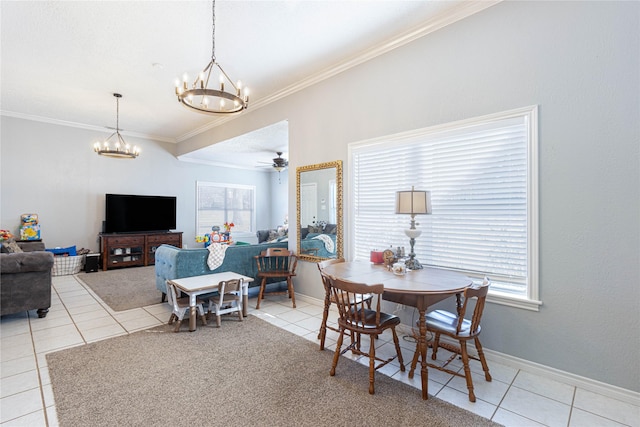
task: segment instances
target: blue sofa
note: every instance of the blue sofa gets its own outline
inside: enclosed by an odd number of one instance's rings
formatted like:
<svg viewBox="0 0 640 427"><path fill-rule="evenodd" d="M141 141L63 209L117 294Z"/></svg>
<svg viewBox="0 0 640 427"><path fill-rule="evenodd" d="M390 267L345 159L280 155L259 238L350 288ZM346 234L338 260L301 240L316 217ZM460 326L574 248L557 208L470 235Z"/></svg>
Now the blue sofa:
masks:
<svg viewBox="0 0 640 427"><path fill-rule="evenodd" d="M320 233L308 233L300 242L300 254L309 255L324 258L337 258L336 249L336 234L324 234L327 236L333 241L333 251L329 252L326 248L325 243L316 237L320 235Z"/></svg>
<svg viewBox="0 0 640 427"><path fill-rule="evenodd" d="M164 244L158 247L155 253L155 265L156 287L162 294L163 303L166 297L166 280L197 276L228 271L232 271L247 276L253 277L254 281L250 283L250 287L259 286L261 282L257 281L257 265L254 257L270 247L287 248L288 242L279 242L275 243L265 243L253 245L233 245L226 249L224 262L216 270L210 270L207 264L209 249L183 249Z"/></svg>

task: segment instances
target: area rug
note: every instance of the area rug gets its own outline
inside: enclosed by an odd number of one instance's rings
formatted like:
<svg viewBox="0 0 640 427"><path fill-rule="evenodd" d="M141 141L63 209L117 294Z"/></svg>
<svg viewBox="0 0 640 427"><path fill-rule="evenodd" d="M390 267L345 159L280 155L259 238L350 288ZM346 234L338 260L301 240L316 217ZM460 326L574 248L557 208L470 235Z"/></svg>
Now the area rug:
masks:
<svg viewBox="0 0 640 427"><path fill-rule="evenodd" d="M139 267L125 268L89 273L79 273L76 277L88 286L110 307L115 311L122 311L160 303L162 293L156 289L155 280L154 266L148 266L146 267Z"/></svg>
<svg viewBox="0 0 640 427"><path fill-rule="evenodd" d="M60 426L162 426L181 425L270 426L488 426L497 424L433 397L423 402L419 390L380 374L376 375L376 395L368 395L368 368L345 358L340 359L335 377L329 376L333 352L318 350L318 345L268 323L254 316L250 316L241 322L235 318L223 319L221 328L198 325L197 331L173 333L171 326L167 325L48 354L47 359Z"/></svg>

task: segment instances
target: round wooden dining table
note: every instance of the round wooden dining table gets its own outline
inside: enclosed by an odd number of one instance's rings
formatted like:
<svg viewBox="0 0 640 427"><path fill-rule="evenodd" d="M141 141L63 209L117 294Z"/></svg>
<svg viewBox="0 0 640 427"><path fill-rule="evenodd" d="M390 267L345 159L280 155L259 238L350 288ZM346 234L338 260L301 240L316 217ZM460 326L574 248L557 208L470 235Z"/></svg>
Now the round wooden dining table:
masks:
<svg viewBox="0 0 640 427"><path fill-rule="evenodd" d="M426 358L426 351L427 347L425 314L429 306L457 294L461 294L466 288L472 285L472 279L462 274L450 271L433 268L426 268L410 271L403 275L397 275L390 271L383 265L377 265L362 261L356 261L331 264L322 271L333 277L360 283L373 284L383 283L384 287L383 299L416 308L419 314L419 345L421 365L421 375L422 399L428 399L428 376Z"/></svg>

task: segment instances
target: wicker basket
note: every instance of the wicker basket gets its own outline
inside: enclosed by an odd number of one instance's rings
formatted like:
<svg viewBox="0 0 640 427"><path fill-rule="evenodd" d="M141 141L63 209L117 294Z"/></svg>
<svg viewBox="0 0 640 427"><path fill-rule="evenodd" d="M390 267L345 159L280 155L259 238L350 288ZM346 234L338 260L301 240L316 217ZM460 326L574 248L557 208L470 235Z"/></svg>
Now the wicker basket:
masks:
<svg viewBox="0 0 640 427"><path fill-rule="evenodd" d="M53 276L70 275L79 273L82 269L84 264L85 255L80 255L78 256L58 256L54 257L54 264L52 274Z"/></svg>

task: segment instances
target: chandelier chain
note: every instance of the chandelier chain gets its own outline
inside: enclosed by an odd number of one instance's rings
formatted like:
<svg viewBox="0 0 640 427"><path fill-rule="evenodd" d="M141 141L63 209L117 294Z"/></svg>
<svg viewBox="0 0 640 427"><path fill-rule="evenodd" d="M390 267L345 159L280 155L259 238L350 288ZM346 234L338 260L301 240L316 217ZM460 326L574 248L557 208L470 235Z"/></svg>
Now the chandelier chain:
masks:
<svg viewBox="0 0 640 427"><path fill-rule="evenodd" d="M215 62L215 0L213 0L212 5L212 55L211 57L213 62Z"/></svg>
<svg viewBox="0 0 640 427"><path fill-rule="evenodd" d="M116 122L116 130L119 134L119 97L116 96L116 102L117 108L116 106L117 111Z"/></svg>

